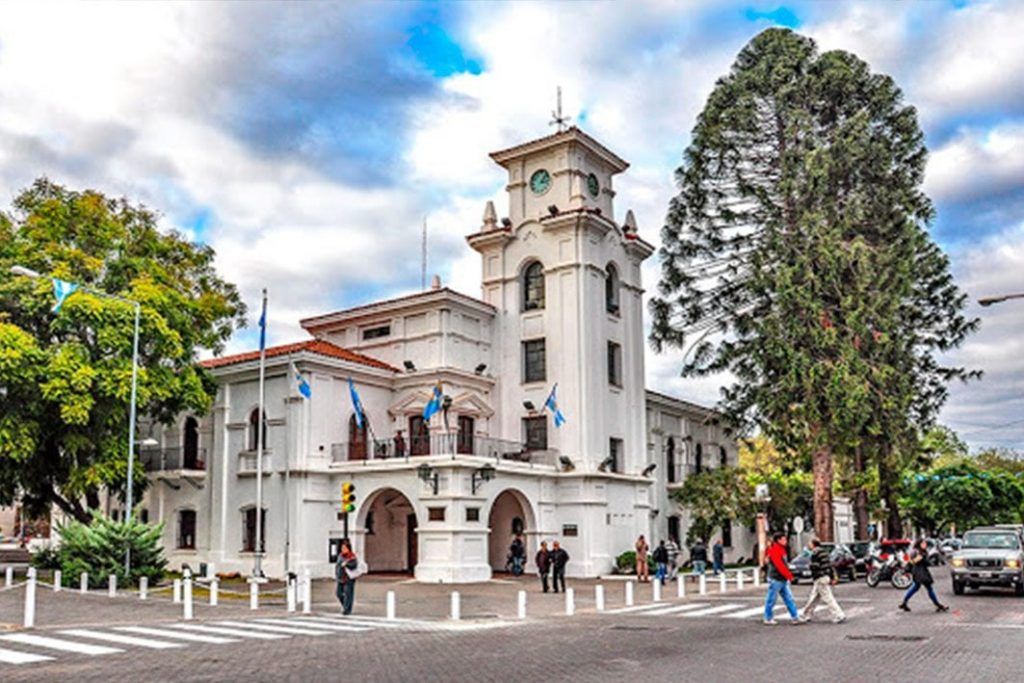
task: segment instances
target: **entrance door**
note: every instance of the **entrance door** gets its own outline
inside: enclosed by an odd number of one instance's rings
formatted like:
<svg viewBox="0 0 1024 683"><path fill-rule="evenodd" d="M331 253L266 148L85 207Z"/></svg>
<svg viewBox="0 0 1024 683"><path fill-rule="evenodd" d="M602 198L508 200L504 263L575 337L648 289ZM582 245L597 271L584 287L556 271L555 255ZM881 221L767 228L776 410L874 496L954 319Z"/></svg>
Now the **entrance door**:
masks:
<svg viewBox="0 0 1024 683"><path fill-rule="evenodd" d="M185 421L183 452L183 469L199 469L198 462L198 424L196 418L190 417Z"/></svg>
<svg viewBox="0 0 1024 683"><path fill-rule="evenodd" d="M417 524L416 516L413 512L407 515L407 522L406 526L407 532L407 536L406 540L407 546L407 554L408 562L407 571L413 572L418 561Z"/></svg>

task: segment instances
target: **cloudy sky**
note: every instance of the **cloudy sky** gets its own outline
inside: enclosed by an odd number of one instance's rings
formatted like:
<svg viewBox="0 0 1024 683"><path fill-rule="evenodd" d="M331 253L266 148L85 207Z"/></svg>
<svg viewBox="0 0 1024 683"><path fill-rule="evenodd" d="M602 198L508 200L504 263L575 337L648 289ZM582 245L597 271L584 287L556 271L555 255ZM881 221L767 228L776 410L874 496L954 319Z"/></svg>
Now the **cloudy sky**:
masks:
<svg viewBox="0 0 1024 683"><path fill-rule="evenodd" d="M262 285L271 289L271 340L281 342L301 337L298 318L419 288L419 235L425 215L429 226L429 269L458 290L479 295L479 264L462 237L478 228L486 199L502 207L503 174L486 153L546 134L556 86L563 87L565 108L575 121L634 165L617 183L619 217L632 207L644 238L655 243L673 187L672 177L703 101L743 44L766 26L786 25L815 38L822 49L848 49L895 78L919 113L931 153L925 186L939 209L933 233L951 256L959 282L972 298L1024 289L1024 3L956 0L925 2L594 2L590 3L240 3L0 3L0 191L4 205L37 175L143 201L162 213L164 223L216 247L219 267L255 308ZM959 361L986 372L981 382L956 388L942 419L975 446L1024 447L1024 301L970 312L983 316L983 329L956 355ZM717 400L717 383L679 379L677 357L648 355L649 386L707 404ZM251 330L232 339L232 350L252 346ZM653 258L644 276L651 290L659 273Z"/></svg>

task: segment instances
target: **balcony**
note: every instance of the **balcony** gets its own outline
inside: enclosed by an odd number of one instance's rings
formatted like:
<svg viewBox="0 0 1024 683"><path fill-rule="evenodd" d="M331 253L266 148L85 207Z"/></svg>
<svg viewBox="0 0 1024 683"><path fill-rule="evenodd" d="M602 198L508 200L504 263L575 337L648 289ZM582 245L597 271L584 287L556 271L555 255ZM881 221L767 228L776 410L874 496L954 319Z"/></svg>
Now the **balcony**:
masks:
<svg viewBox="0 0 1024 683"><path fill-rule="evenodd" d="M140 452L139 457L145 471L176 489L181 488L173 483L179 480L185 480L199 488L197 483L206 477L206 448L185 449L180 447L170 448L145 449Z"/></svg>
<svg viewBox="0 0 1024 683"><path fill-rule="evenodd" d="M448 434L432 434L423 438L397 439L393 438L331 444L331 463L337 465L341 464L396 460L408 460L415 457L434 456L456 456L460 455L492 459L497 463L520 463L528 465L539 465L556 466L557 454L554 450L529 450L523 443L497 438L475 436L469 439L460 439L456 433Z"/></svg>

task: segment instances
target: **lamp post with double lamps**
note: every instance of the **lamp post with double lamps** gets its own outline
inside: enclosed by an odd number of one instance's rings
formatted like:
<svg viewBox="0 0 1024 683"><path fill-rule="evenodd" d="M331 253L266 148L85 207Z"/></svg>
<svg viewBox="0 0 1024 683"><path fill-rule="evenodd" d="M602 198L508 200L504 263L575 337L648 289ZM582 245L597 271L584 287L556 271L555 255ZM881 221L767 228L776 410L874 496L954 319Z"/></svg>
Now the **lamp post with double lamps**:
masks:
<svg viewBox="0 0 1024 683"><path fill-rule="evenodd" d="M133 470L135 442L136 410L139 340L140 316L140 303L136 301L90 288L80 286L76 288L94 295L123 302L132 305L134 309L134 322L131 387L130 396L129 429L127 467L126 510L125 521L130 522L132 517L133 495ZM37 279L46 277L36 271L23 266L16 265L10 269L13 274ZM131 551L129 545L126 550L125 564L126 578L130 575Z"/></svg>

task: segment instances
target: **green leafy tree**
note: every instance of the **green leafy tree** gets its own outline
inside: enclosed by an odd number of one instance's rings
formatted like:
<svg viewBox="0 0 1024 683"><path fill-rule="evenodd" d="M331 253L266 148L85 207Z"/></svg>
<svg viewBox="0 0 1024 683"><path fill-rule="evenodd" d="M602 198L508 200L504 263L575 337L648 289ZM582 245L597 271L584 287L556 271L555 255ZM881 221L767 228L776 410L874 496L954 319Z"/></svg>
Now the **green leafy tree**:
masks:
<svg viewBox="0 0 1024 683"><path fill-rule="evenodd" d="M917 527L931 534L949 529L953 525L962 530L981 525L997 523L1019 523L1024 509L1024 479L1005 470L986 471L968 461L935 468L925 473L907 474L903 482L903 493L899 501L902 509Z"/></svg>
<svg viewBox="0 0 1024 683"><path fill-rule="evenodd" d="M706 471L686 477L682 486L673 493L674 499L690 513L690 522L687 543L697 538L707 541L716 530L733 521L750 523L756 511L754 507L754 489L747 480L745 473L740 468L724 467Z"/></svg>
<svg viewBox="0 0 1024 683"><path fill-rule="evenodd" d="M690 376L730 371L738 380L724 391L723 408L740 427L757 427L782 450L795 452L812 464L816 532L824 541L833 539L832 492L836 463L866 470L864 455L882 463L894 440L913 431L908 425L930 419L945 397L945 382L966 372L940 365L931 354L957 345L974 326L960 314L965 299L950 279L947 260L931 241L925 228L934 211L921 189L926 153L915 113L890 78L872 73L866 64L847 52L818 53L812 40L783 29L769 29L742 48L729 74L719 80L700 115L676 178L681 192L672 201L664 231L659 296L651 301L653 346L685 349L683 373ZM880 447L857 451L872 436Z"/></svg>
<svg viewBox="0 0 1024 683"><path fill-rule="evenodd" d="M148 209L92 191L76 192L41 178L15 198L11 210L0 214L0 397L0 504L9 504L18 494L30 514L44 514L53 504L76 520L90 521L89 510L98 507L102 489L121 494L125 483L134 309L132 305L79 290L55 313L53 287L48 278L32 279L11 274L11 266L19 265L99 291L141 303L140 368L138 382L139 416L166 422L184 411L206 412L215 392L215 381L196 362L199 349L219 351L236 326L244 323L244 309L235 287L216 276L213 250L158 228L156 215ZM141 490L147 480L140 466L135 483Z"/></svg>
<svg viewBox="0 0 1024 683"><path fill-rule="evenodd" d="M97 587L106 584L110 575L116 575L120 585L134 585L142 575L154 582L162 578L166 564L162 549L161 537L164 526L143 524L134 518L129 522L116 522L97 512L93 512L89 525L73 520L60 527L61 543L57 555L62 574L69 582L77 579L83 572L87 572L90 586ZM131 575L125 573L125 558L129 548L131 552Z"/></svg>

